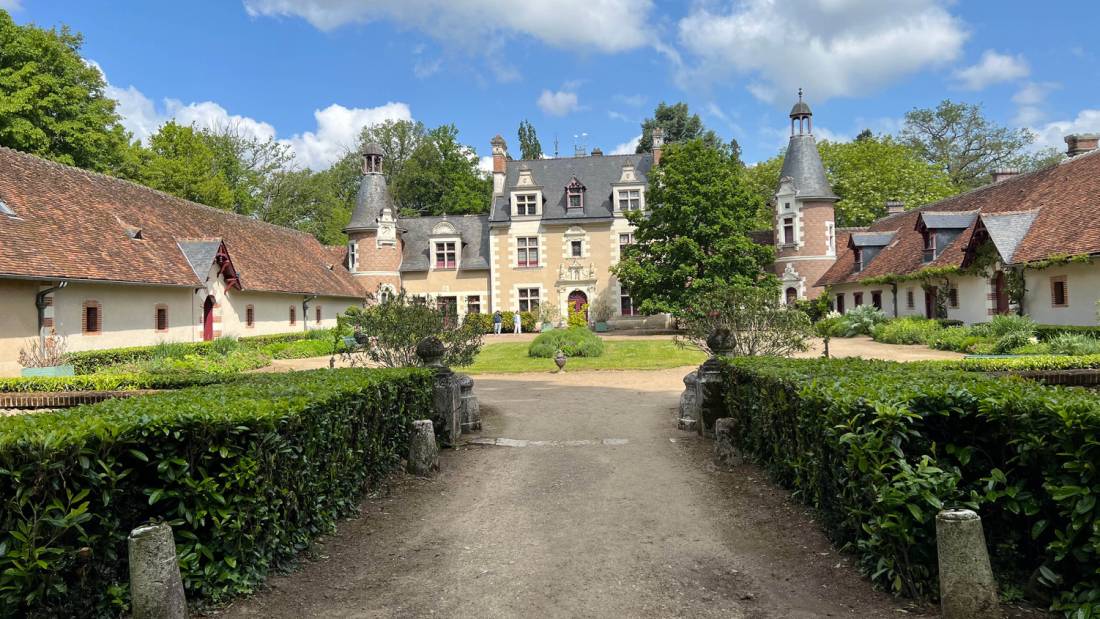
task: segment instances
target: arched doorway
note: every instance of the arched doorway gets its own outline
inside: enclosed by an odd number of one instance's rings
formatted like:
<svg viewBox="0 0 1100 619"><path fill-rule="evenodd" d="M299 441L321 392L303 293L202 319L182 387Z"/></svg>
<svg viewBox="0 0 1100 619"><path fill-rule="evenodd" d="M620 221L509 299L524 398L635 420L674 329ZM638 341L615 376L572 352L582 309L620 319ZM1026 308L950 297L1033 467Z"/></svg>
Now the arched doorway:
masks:
<svg viewBox="0 0 1100 619"><path fill-rule="evenodd" d="M791 305L797 300L798 294L796 288L792 287L788 287L785 292L785 300L787 305Z"/></svg>
<svg viewBox="0 0 1100 619"><path fill-rule="evenodd" d="M211 295L206 298L203 307L203 341L210 341L214 339L214 308L215 302L214 297Z"/></svg>
<svg viewBox="0 0 1100 619"><path fill-rule="evenodd" d="M588 303L588 299L586 294L579 290L575 290L568 295L568 305L570 312L584 312L585 320L587 320L588 316L587 308L585 307Z"/></svg>

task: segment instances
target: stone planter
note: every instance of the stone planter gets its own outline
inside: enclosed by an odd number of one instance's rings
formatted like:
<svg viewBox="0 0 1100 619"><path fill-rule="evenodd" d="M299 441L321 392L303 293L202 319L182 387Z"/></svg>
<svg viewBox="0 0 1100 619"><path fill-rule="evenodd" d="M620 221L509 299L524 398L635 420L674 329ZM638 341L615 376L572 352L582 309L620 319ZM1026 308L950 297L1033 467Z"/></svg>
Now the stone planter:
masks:
<svg viewBox="0 0 1100 619"><path fill-rule="evenodd" d="M74 366L70 365L61 365L59 366L54 366L35 368L23 368L20 374L24 377L54 377L75 376Z"/></svg>
<svg viewBox="0 0 1100 619"><path fill-rule="evenodd" d="M594 328L595 332L601 333L610 331L610 328L607 322L603 321L595 322Z"/></svg>
<svg viewBox="0 0 1100 619"><path fill-rule="evenodd" d="M558 368L558 372L565 372L564 368L567 362L567 358L563 351L559 350L556 355L554 359L555 363Z"/></svg>

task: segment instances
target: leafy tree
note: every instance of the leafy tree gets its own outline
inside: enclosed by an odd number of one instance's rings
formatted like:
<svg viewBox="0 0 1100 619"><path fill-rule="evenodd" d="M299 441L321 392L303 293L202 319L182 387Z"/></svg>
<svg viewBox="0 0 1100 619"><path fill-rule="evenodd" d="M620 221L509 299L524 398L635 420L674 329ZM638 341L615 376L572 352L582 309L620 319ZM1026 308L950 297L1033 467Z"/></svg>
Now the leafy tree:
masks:
<svg viewBox="0 0 1100 619"><path fill-rule="evenodd" d="M383 172L393 190L394 180L401 176L407 163L414 153L428 138L428 131L422 122L407 120L387 120L381 123L365 127L360 134L359 147L356 152L348 154L345 158L350 158L354 163L356 187L358 183L358 173L361 168L360 154L362 147L371 142L380 144L383 154ZM399 197L395 195L394 199L399 202Z"/></svg>
<svg viewBox="0 0 1100 619"><path fill-rule="evenodd" d="M251 214L258 210L265 199L264 195L273 176L285 169L292 159L290 147L271 138L263 139L242 133L237 123L223 126L199 130L199 136L214 151L214 169L224 177L233 195L231 209L240 214Z"/></svg>
<svg viewBox="0 0 1100 619"><path fill-rule="evenodd" d="M217 208L231 210L234 206L234 192L224 173L218 169L218 154L197 129L170 121L164 125L150 138L148 148L141 153L141 163L137 171L138 176L135 180L149 187L189 200Z"/></svg>
<svg viewBox="0 0 1100 619"><path fill-rule="evenodd" d="M709 146L701 139L669 145L660 165L651 172L647 198L647 213L633 212L628 217L636 227L634 243L613 271L635 299L644 314L680 310L692 294L715 289L722 283L750 285L774 284L774 277L763 272L774 259L773 248L754 243L749 236L763 207L761 197L753 191L742 170L721 150Z"/></svg>
<svg viewBox="0 0 1100 619"><path fill-rule="evenodd" d="M541 159L543 155L543 151L534 127L529 121L525 119L520 123L518 131L518 136L521 152L521 158L527 160Z"/></svg>
<svg viewBox="0 0 1100 619"><path fill-rule="evenodd" d="M282 171L275 173L265 188L264 200L255 214L264 221L310 233L324 244L335 245L347 242L341 228L350 220L350 206L338 196L338 189L329 171L315 173L306 169Z"/></svg>
<svg viewBox="0 0 1100 619"><path fill-rule="evenodd" d="M428 132L424 141L415 149L399 175L394 177L392 186L399 206L405 212L412 211L421 215L482 213L488 209L492 190L492 180L479 170L476 152L471 148L460 143L457 137L458 131L454 125L444 125Z"/></svg>
<svg viewBox="0 0 1100 619"><path fill-rule="evenodd" d="M706 128L697 114L690 113L687 104L682 102L671 105L661 102L655 110L654 117L646 119L642 124L642 136L636 149L637 153L652 152L652 130L659 126L663 128L666 144L684 142L696 139L701 139L707 147L719 149L724 147L720 137L712 130ZM740 149L738 145L738 154Z"/></svg>
<svg viewBox="0 0 1100 619"><path fill-rule="evenodd" d="M103 94L106 84L98 68L85 62L78 53L84 39L64 26L59 30L16 25L8 13L0 9L0 145L79 167L104 172L113 172L122 162L130 137L120 124L115 102Z"/></svg>
<svg viewBox="0 0 1100 619"><path fill-rule="evenodd" d="M813 331L809 317L804 312L780 304L779 289L774 285L763 286L757 285L728 284L723 282L713 288L692 294L689 303L677 312L677 318L685 339L693 345L713 354L730 354L738 356L770 355L783 356L807 350Z"/></svg>
<svg viewBox="0 0 1100 619"><path fill-rule="evenodd" d="M998 126L985 118L980 105L961 103L944 100L935 108L916 108L907 113L900 138L927 161L947 173L952 182L961 189L969 189L988 183L992 170L1003 167L1029 167L1033 160L1023 150L1034 142L1035 136L1026 129L1014 129Z"/></svg>

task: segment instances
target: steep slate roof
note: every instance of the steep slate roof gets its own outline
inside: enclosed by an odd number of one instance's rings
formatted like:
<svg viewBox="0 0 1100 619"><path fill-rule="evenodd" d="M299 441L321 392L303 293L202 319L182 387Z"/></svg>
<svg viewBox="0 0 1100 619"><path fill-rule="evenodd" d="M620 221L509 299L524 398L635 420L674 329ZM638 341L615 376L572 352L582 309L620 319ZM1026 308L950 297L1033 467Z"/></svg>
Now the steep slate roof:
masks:
<svg viewBox="0 0 1100 619"><path fill-rule="evenodd" d="M565 220L609 218L613 217L612 184L618 182L622 174L622 167L627 164L634 165L638 185L647 185L648 173L652 167L652 154L607 155L534 160L507 161L504 194L494 198L489 222L506 222L510 220L510 202L511 192L516 186L521 165L529 166L535 184L542 187L544 202L542 220ZM583 212L566 213L566 187L574 177L586 186Z"/></svg>
<svg viewBox="0 0 1100 619"><path fill-rule="evenodd" d="M438 224L445 221L453 225L461 238L462 242L459 264L459 271L489 270L489 231L487 215L465 215L463 216L442 216L407 218L401 220L401 224L405 231L402 236L403 242L401 272L419 272L428 271L430 267L429 245L432 229Z"/></svg>
<svg viewBox="0 0 1100 619"><path fill-rule="evenodd" d="M207 253L208 246L189 245L186 251L179 244L220 239L225 244L245 290L362 297L363 291L343 267L327 268L333 262L321 244L310 235L177 198L130 182L51 162L0 146L0 196L17 216L0 216L0 276L16 277L110 281L158 285L201 287L206 269L197 274L191 263ZM140 230L140 238L131 238L127 231Z"/></svg>
<svg viewBox="0 0 1100 619"><path fill-rule="evenodd" d="M205 279L222 244L222 239L218 239L205 239L200 240L180 239L177 244L200 282Z"/></svg>
<svg viewBox="0 0 1100 619"><path fill-rule="evenodd" d="M1069 159L1049 168L1021 175L903 213L882 218L869 226L872 231L897 231L896 239L859 273L853 273L854 261L851 251L841 252L835 264L818 280L817 285L857 282L878 276L908 274L929 266L960 266L978 220L975 216L965 230L931 263L922 263L923 239L915 227L920 213L955 213L978 212L983 221L992 214L995 223L998 215L1034 211L1034 219L1026 230L1022 229L1023 219L1011 220L1001 228L1013 228L1007 235L1021 235L1011 256L1001 256L1015 264L1044 259L1056 255L1100 254L1100 150Z"/></svg>
<svg viewBox="0 0 1100 619"><path fill-rule="evenodd" d="M990 213L981 215L980 223L989 235L999 253L1007 264L1012 262L1017 248L1032 226L1038 215L1037 211L1016 213Z"/></svg>
<svg viewBox="0 0 1100 619"><path fill-rule="evenodd" d="M895 236L895 232L852 232L850 235L850 244L854 247L883 247L889 244Z"/></svg>
<svg viewBox="0 0 1100 619"><path fill-rule="evenodd" d="M977 212L942 212L922 211L919 220L927 229L966 229L974 222L977 216Z"/></svg>
<svg viewBox="0 0 1100 619"><path fill-rule="evenodd" d="M791 136L787 150L784 157L780 178L790 177L798 198L819 198L836 199L827 179L814 138L811 134L797 134Z"/></svg>
<svg viewBox="0 0 1100 619"><path fill-rule="evenodd" d="M384 175L380 173L367 173L360 176L361 183L357 195L356 205L348 225L344 228L344 232L362 230L374 230L378 228L377 221L383 208L389 208L396 218L393 201L388 189L387 183Z"/></svg>

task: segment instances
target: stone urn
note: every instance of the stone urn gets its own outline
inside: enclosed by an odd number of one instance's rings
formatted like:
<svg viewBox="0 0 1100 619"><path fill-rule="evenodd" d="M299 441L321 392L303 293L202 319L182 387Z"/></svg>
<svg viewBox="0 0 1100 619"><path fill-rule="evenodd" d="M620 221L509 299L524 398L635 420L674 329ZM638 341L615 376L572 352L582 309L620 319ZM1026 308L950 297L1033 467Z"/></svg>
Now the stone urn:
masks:
<svg viewBox="0 0 1100 619"><path fill-rule="evenodd" d="M442 360L446 352L445 346L441 340L434 336L430 336L421 340L416 346L415 353L420 360L423 366L439 368L442 367Z"/></svg>
<svg viewBox="0 0 1100 619"><path fill-rule="evenodd" d="M719 327L707 338L706 343L708 347L714 356L724 356L730 353L733 349L734 342L732 332L727 328L723 327Z"/></svg>
<svg viewBox="0 0 1100 619"><path fill-rule="evenodd" d="M558 372L565 372L564 368L567 361L567 357L562 350L559 349L554 357L554 361L558 368Z"/></svg>

